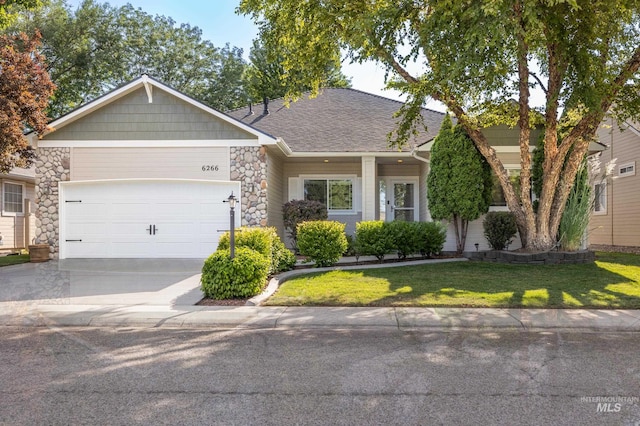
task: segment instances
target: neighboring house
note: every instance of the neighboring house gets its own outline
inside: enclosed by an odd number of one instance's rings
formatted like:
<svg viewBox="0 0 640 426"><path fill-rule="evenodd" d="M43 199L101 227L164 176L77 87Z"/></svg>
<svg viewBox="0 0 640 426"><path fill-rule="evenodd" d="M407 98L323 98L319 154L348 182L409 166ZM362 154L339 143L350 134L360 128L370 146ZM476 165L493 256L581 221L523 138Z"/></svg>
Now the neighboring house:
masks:
<svg viewBox="0 0 640 426"><path fill-rule="evenodd" d="M35 235L35 221L32 213L35 208L35 168L27 169L15 168L8 174L0 174L0 252L13 252L28 247L32 242Z"/></svg>
<svg viewBox="0 0 640 426"><path fill-rule="evenodd" d="M610 117L602 123L597 134L600 142L608 147L600 155L601 166L603 170L610 161L614 160L615 165L610 176L603 180L596 180L594 187L594 211L589 224L589 243L593 245L640 247L640 175L637 171L640 161L640 122L627 121L621 125Z"/></svg>
<svg viewBox="0 0 640 426"><path fill-rule="evenodd" d="M39 154L36 169L36 242L50 244L52 258L99 257L147 257L204 258L215 250L220 234L229 228L229 205L223 202L233 193L239 199L235 226L275 226L283 238L282 204L293 199L313 198L326 203L330 219L346 222L346 231L352 235L359 220L430 220L426 196L426 181L431 143L445 114L425 109L421 112L429 131L422 131L402 150L389 148L386 135L395 128L398 119L392 117L402 103L351 89L324 89L316 99L303 99L287 107L280 100L223 114L147 76L143 76L51 122L54 131L41 136L27 135ZM502 125L484 131L515 180L518 176L519 162L518 131ZM480 219L470 224L466 250L487 248ZM506 210L500 189L496 188L493 209ZM444 250L455 251L455 239L451 231ZM510 248L520 247L517 241Z"/></svg>

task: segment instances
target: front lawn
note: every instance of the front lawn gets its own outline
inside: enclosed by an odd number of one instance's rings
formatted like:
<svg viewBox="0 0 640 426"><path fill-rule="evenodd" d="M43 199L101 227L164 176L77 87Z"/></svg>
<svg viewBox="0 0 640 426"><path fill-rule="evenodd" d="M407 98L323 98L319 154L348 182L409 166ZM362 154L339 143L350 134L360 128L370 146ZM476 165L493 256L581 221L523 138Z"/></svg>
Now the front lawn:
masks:
<svg viewBox="0 0 640 426"><path fill-rule="evenodd" d="M5 266L17 264L26 263L30 261L30 257L28 253L24 255L14 255L0 256L0 267Z"/></svg>
<svg viewBox="0 0 640 426"><path fill-rule="evenodd" d="M380 269L337 271L322 273L313 273L284 282L266 304L274 306L413 306L523 308L619 308L640 309L640 255L617 253L597 253L597 260L594 264L572 265L513 265L477 262L465 262L443 263Z"/></svg>

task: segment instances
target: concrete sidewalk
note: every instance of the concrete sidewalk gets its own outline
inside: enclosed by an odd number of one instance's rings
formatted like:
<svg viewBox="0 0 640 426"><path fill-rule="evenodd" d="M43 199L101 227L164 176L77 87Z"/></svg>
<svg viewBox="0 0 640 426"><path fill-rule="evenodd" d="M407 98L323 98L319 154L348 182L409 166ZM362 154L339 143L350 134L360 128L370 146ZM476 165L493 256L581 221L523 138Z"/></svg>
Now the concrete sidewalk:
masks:
<svg viewBox="0 0 640 426"><path fill-rule="evenodd" d="M0 326L96 326L242 328L269 328L278 329L301 328L393 328L401 330L421 329L488 329L545 330L640 331L640 310L487 309L483 308L404 308L314 307L198 306L194 305L203 297L199 287L199 263L175 262L169 267L170 262L94 260L89 262L49 262L45 264L26 264L3 268L0 280ZM271 281L265 292L250 301L257 305L278 287L280 281L310 270L295 270L281 274ZM400 264L341 266L340 269L391 267L412 264L462 260L458 259L424 260ZM316 268L314 272L336 268Z"/></svg>
<svg viewBox="0 0 640 426"><path fill-rule="evenodd" d="M232 307L218 306L178 306L168 307L144 305L139 306L95 305L26 305L9 307L5 304L0 312L0 325L11 326L111 326L235 328L266 328L279 329L302 328L393 328L401 330L422 329L458 329L463 328L476 329L551 330L631 331L640 332L640 310L570 310L548 309L495 309L473 308L388 308L330 307L269 307L247 306Z"/></svg>

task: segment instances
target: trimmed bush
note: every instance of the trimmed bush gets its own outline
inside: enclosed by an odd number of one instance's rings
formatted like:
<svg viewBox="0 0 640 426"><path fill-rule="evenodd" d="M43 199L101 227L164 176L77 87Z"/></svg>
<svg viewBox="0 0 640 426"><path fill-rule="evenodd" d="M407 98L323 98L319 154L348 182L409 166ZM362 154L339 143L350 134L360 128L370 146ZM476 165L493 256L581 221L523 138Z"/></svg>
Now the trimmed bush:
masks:
<svg viewBox="0 0 640 426"><path fill-rule="evenodd" d="M217 299L245 298L254 296L260 292L265 285L270 263L267 258L255 250L245 247L238 247L235 251L235 258L230 260L230 251L225 249L218 250L206 259L202 271L201 288L206 297Z"/></svg>
<svg viewBox="0 0 640 426"><path fill-rule="evenodd" d="M409 255L419 253L420 249L421 236L418 231L418 222L393 221L392 222L386 223L382 226L387 228L389 234L393 241L394 248L397 252L399 259L405 259Z"/></svg>
<svg viewBox="0 0 640 426"><path fill-rule="evenodd" d="M346 234L347 244L347 248L343 254L343 256L354 256L358 257L359 255L356 250L355 245L355 240L354 236Z"/></svg>
<svg viewBox="0 0 640 426"><path fill-rule="evenodd" d="M364 256L368 255L375 256L378 260L382 261L385 255L394 249L394 241L388 230L388 228L383 221L365 221L356 223L356 230L355 245L356 251L359 255Z"/></svg>
<svg viewBox="0 0 640 426"><path fill-rule="evenodd" d="M298 246L301 254L314 262L316 267L321 267L330 266L336 263L345 251L348 245L344 230L346 224L334 221L310 221L299 224L297 228Z"/></svg>
<svg viewBox="0 0 640 426"><path fill-rule="evenodd" d="M446 228L441 222L416 222L416 232L419 236L418 252L423 256L429 257L441 253L446 239Z"/></svg>
<svg viewBox="0 0 640 426"><path fill-rule="evenodd" d="M514 215L509 212L488 212L483 222L484 234L490 246L495 250L503 250L516 234L517 232L517 226Z"/></svg>
<svg viewBox="0 0 640 426"><path fill-rule="evenodd" d="M322 202L307 200L293 200L283 204L283 219L285 228L289 229L289 234L296 250L297 250L297 227L299 223L310 221L319 221L328 219L328 212L326 207Z"/></svg>
<svg viewBox="0 0 640 426"><path fill-rule="evenodd" d="M235 237L235 243L236 247L248 247L260 253L272 262L268 273L275 273L292 269L296 261L294 254L289 251L284 245L278 236L275 228L271 227L244 227L236 230ZM218 245L218 249L230 249L230 233L226 231L220 238Z"/></svg>

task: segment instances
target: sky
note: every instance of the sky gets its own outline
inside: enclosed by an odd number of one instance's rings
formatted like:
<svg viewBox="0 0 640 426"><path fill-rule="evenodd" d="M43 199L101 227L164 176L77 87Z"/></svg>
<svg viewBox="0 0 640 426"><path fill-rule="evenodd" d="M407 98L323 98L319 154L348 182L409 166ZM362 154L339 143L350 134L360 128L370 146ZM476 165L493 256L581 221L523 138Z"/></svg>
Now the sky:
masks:
<svg viewBox="0 0 640 426"><path fill-rule="evenodd" d="M152 15L162 15L170 17L178 24L185 23L198 27L202 30L203 38L210 41L216 46L221 47L228 43L244 50L244 56L247 60L252 41L257 37L258 29L249 16L236 15L235 10L240 0L107 0L97 0L102 3L107 2L114 6L121 6L128 3ZM397 100L403 100L399 91L385 90L384 75L384 69L372 62L361 64L351 64L347 62L343 63L342 70L344 74L351 78L352 88ZM445 106L432 100L425 107L445 112ZM83 0L66 0L72 8L76 8Z"/></svg>

